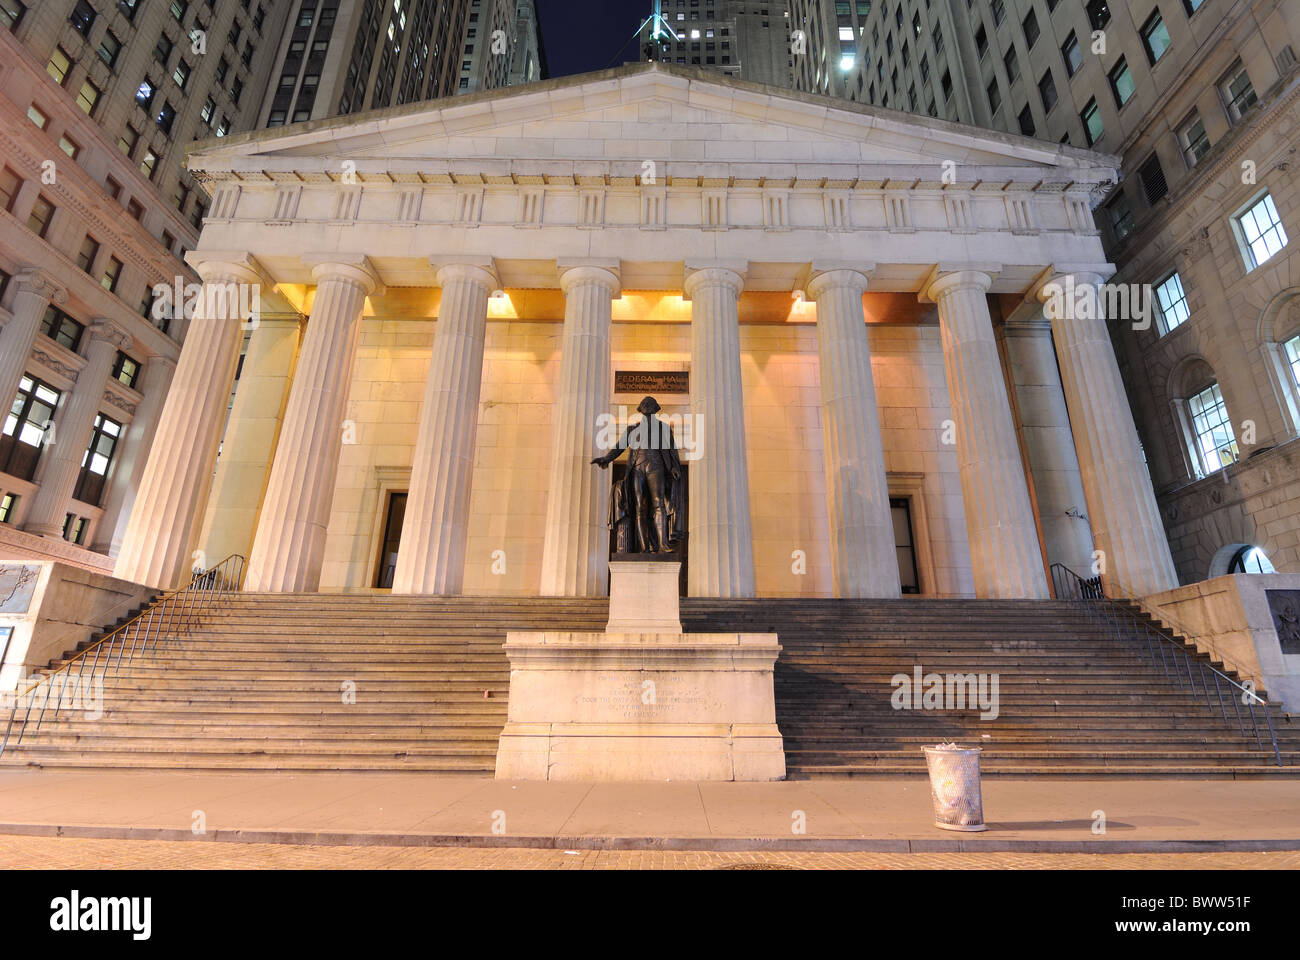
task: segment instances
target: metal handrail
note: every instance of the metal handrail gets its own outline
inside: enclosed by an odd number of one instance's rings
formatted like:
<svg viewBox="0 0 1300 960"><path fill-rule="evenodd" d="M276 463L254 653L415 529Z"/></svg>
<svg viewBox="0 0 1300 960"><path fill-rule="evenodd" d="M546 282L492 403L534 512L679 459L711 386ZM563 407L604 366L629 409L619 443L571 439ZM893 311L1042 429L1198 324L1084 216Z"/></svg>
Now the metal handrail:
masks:
<svg viewBox="0 0 1300 960"><path fill-rule="evenodd" d="M71 689L73 698L83 697L88 685L102 685L110 673L119 676L124 658L129 668L137 656L156 650L159 638L190 627L197 617L208 611L228 595L239 590L243 577L245 557L232 555L210 569L195 573L189 583L156 599L129 620L66 660L56 669L39 677L22 691L13 693L14 701L0 746L1 757L12 739L15 745L21 742L39 703L34 729L38 730L53 702L52 721L57 718ZM23 714L21 722L16 719L20 710Z"/></svg>
<svg viewBox="0 0 1300 960"><path fill-rule="evenodd" d="M1284 766L1266 700L1255 691L1189 653L1189 642L1176 635L1140 604L1127 597L1116 598L1109 595L1102 577L1084 578L1060 563L1053 563L1050 568L1056 598L1081 603L1092 618L1118 640L1145 639L1147 655L1153 665L1158 665L1168 679L1202 697L1214 713L1216 704L1226 726L1233 726L1225 707L1231 702L1239 731L1245 740L1253 737L1261 750L1266 748L1255 710L1259 705L1277 766ZM1150 623L1139 618L1138 612L1145 613L1155 621ZM1249 733L1246 718L1240 708L1243 704L1248 707Z"/></svg>

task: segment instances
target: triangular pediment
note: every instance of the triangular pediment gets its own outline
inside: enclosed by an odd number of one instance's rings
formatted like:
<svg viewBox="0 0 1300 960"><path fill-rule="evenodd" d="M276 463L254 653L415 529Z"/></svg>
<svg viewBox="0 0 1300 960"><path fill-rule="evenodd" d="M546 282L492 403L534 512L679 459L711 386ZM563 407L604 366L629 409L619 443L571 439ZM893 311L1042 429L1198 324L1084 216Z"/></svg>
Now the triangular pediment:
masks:
<svg viewBox="0 0 1300 960"><path fill-rule="evenodd" d="M523 181L555 175L646 183L647 179L838 181L910 184L929 181L998 179L1089 183L1113 181L1117 158L1074 148L790 90L747 83L691 69L655 64L637 64L611 71L256 132L195 145L188 165L201 178L297 177L334 179L346 160L361 178L438 179L477 176Z"/></svg>

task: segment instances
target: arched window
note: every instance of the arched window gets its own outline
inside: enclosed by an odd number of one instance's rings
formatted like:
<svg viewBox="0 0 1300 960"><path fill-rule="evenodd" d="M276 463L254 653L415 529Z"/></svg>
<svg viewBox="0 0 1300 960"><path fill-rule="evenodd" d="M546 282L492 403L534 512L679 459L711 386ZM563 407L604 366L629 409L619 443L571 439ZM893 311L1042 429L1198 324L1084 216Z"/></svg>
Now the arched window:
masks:
<svg viewBox="0 0 1300 960"><path fill-rule="evenodd" d="M1229 563L1227 573L1231 574L1244 573L1276 573L1275 569L1263 550L1253 545L1244 545L1233 555Z"/></svg>
<svg viewBox="0 0 1300 960"><path fill-rule="evenodd" d="M1188 407L1196 448L1206 472L1213 472L1239 460L1239 452L1232 425L1218 383L1214 382L1187 399Z"/></svg>

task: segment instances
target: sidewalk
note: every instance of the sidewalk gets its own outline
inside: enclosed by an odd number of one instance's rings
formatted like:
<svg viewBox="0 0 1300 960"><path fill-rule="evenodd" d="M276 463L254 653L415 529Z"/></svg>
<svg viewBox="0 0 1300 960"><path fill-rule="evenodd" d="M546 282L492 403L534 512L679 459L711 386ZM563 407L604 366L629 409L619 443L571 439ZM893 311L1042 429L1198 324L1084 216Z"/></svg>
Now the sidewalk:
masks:
<svg viewBox="0 0 1300 960"><path fill-rule="evenodd" d="M985 780L986 833L958 834L934 828L927 782L923 778L763 783L546 783L393 775L4 771L0 773L0 834L46 836L329 845L459 846L561 849L738 851L1155 853L1300 850L1300 781L1082 780ZM1106 832L1093 833L1095 812L1105 812ZM201 817L206 832L192 829Z"/></svg>

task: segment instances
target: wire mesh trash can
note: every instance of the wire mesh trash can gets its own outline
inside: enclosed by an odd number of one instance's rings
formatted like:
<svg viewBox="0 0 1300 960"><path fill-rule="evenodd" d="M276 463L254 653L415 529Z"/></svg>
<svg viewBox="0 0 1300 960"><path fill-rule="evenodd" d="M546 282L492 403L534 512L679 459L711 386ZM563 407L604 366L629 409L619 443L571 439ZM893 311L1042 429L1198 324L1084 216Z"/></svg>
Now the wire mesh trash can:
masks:
<svg viewBox="0 0 1300 960"><path fill-rule="evenodd" d="M953 743L923 748L927 761L936 826L942 829L967 832L983 831L987 829L983 819L980 773L980 748L962 748Z"/></svg>

